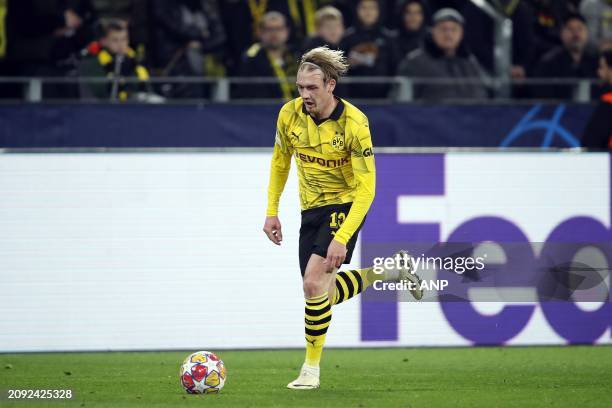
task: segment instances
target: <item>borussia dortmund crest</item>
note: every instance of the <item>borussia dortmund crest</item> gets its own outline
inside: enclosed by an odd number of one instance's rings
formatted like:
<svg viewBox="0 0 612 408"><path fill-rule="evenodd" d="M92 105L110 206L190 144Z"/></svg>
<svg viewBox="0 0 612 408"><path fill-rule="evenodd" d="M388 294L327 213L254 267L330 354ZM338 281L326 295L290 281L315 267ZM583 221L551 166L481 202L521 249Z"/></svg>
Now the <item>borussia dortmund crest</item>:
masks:
<svg viewBox="0 0 612 408"><path fill-rule="evenodd" d="M344 135L342 134L336 133L336 135L332 138L331 143L332 148L335 150L340 151L344 151L345 149L345 144Z"/></svg>

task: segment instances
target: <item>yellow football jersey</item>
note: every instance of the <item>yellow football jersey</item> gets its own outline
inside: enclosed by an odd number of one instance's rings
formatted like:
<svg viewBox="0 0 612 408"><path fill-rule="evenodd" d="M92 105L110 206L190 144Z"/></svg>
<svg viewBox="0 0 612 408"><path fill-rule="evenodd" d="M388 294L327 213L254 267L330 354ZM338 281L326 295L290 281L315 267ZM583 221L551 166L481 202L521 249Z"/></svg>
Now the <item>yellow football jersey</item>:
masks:
<svg viewBox="0 0 612 408"><path fill-rule="evenodd" d="M375 192L375 165L370 131L367 117L359 109L342 99L338 99L337 106L328 119L321 122L317 121L307 113L301 98L297 98L283 105L278 116L276 136L270 174L267 215L274 216L278 214L279 200L287 179L291 163L291 157L294 155L298 173L300 198L302 210L333 204L353 203L348 215L335 235L334 239L344 244L348 242L363 220L373 200Z"/></svg>

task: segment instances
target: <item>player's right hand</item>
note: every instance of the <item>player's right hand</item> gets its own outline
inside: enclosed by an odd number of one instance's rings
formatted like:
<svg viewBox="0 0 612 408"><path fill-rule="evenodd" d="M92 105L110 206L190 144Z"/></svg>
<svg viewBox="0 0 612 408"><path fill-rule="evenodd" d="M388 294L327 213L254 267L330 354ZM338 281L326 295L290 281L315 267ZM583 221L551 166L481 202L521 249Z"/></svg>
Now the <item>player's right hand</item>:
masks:
<svg viewBox="0 0 612 408"><path fill-rule="evenodd" d="M267 216L265 222L263 230L271 241L276 245L280 245L282 240L281 224L279 218L276 216Z"/></svg>

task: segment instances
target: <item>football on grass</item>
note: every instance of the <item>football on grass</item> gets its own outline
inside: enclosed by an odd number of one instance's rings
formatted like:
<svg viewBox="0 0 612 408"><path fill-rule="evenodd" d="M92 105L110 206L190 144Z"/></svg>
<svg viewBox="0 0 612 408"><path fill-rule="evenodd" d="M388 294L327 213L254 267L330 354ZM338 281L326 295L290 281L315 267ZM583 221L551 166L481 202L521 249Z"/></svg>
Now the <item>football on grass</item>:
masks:
<svg viewBox="0 0 612 408"><path fill-rule="evenodd" d="M226 379L226 369L224 363L213 353L206 351L198 351L188 356L183 363L180 370L181 383L186 392L193 394L204 394L219 393L223 387Z"/></svg>

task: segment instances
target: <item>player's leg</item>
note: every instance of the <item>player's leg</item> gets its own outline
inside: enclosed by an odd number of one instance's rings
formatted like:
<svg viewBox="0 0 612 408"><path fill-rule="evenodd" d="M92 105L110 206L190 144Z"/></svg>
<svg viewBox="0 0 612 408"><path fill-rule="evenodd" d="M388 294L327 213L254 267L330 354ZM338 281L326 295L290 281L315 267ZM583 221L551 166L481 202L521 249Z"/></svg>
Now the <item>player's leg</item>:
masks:
<svg viewBox="0 0 612 408"><path fill-rule="evenodd" d="M333 305L341 303L361 293L375 281L383 279L380 275L373 272L373 268L366 268L364 269L360 269L341 271L337 272L335 279L330 286L330 298Z"/></svg>
<svg viewBox="0 0 612 408"><path fill-rule="evenodd" d="M337 272L336 277L329 288L329 298L333 306L334 305L341 303L361 293L376 281L401 281L412 282L413 287L410 291L414 298L418 300L422 299L422 291L420 288L420 279L416 273L410 255L405 251L400 251L398 254L401 260L400 264L391 268L385 268L382 273L378 273L374 272L374 267L342 271Z"/></svg>
<svg viewBox="0 0 612 408"><path fill-rule="evenodd" d="M317 254L312 254L306 266L303 281L303 287L305 299L305 327L306 349L305 361L298 378L287 385L288 388L297 389L313 389L319 387L319 366L327 331L331 321L331 304L328 297L328 289L335 275L328 270L328 266L324 264L325 258Z"/></svg>
<svg viewBox="0 0 612 408"><path fill-rule="evenodd" d="M325 258L317 254L312 254L308 263L303 280L303 288L306 301L305 314L306 353L305 364L312 366L318 366L320 361L326 334L331 321L331 303L328 296L328 289L335 275L329 271L327 264L324 264Z"/></svg>

